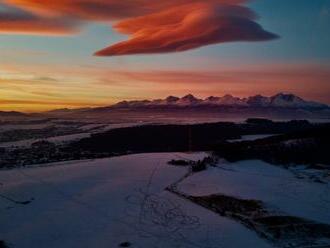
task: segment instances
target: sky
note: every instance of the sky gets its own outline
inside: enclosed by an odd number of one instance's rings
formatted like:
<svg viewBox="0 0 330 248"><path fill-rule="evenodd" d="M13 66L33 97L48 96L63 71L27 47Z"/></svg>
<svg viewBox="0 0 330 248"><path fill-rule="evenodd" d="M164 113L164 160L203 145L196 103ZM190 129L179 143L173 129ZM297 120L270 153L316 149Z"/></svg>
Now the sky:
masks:
<svg viewBox="0 0 330 248"><path fill-rule="evenodd" d="M240 97L261 94L268 96L281 92L290 92L305 98L330 104L330 0L176 0L158 1L140 0L0 0L0 110L9 110L32 112L61 108L74 108L110 105L122 100L131 100L163 98L172 95L181 96L191 93L201 98L213 95L231 94Z"/></svg>

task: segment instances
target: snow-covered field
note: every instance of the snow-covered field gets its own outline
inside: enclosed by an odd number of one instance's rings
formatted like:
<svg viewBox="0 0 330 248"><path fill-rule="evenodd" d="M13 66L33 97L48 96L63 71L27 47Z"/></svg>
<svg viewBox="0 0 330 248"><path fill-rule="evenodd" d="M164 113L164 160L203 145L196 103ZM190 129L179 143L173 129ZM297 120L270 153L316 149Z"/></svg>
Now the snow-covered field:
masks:
<svg viewBox="0 0 330 248"><path fill-rule="evenodd" d="M76 129L82 132L71 134L54 136L54 137L43 138L35 139L25 139L17 141L9 142L0 142L0 148L23 148L30 147L34 143L38 141L45 140L54 143L58 144L62 144L82 139L82 138L86 138L91 136L91 134L105 132L110 130L119 128L132 127L137 126L142 124L138 123L122 123L120 124L90 124L84 125ZM12 130L16 130L13 128L17 128L20 130L27 130L31 129L36 128L36 125L14 125L3 130L1 125L0 128L0 132Z"/></svg>
<svg viewBox="0 0 330 248"><path fill-rule="evenodd" d="M259 239L256 234L235 221L221 217L203 208L164 191L165 187L182 177L188 168L170 166L166 163L172 159L201 159L205 154L162 153L160 154L143 154L88 161L82 161L53 164L47 167L20 169L0 172L0 240L4 240L10 247L21 248L70 248L74 247L85 248L95 247L99 248L120 247L129 247L149 248L194 247L208 248L229 247L237 248L244 247L270 247L266 241ZM250 174L245 178L239 173L216 169L212 169L187 179L182 188L193 193L199 193L197 183L206 191L212 190L237 194L251 195L251 197L267 197L266 191L272 189L268 182L273 175L264 177L261 175L274 172L252 167L243 168L241 172L258 173L260 182L249 183ZM288 174L277 172L273 177L281 177L289 183L293 182ZM279 185L283 195L288 185ZM319 216L329 220L329 216L324 212ZM315 198L309 195L315 192L311 189L306 200ZM257 184L267 187L257 190ZM230 176L236 177L229 180Z"/></svg>
<svg viewBox="0 0 330 248"><path fill-rule="evenodd" d="M48 138L38 139L31 139L16 141L10 142L6 142L0 143L0 148L22 148L29 147L34 143L42 140L46 140L53 143L60 144L61 144L78 140L81 140L79 139L90 137L91 133L77 133L79 134L74 134L57 136Z"/></svg>
<svg viewBox="0 0 330 248"><path fill-rule="evenodd" d="M220 162L217 167L212 167L205 171L193 175L182 182L179 186L180 191L190 195L200 196L219 193L244 199L253 199L260 200L267 204L270 208L275 209L287 214L312 220L327 224L330 224L330 183L319 183L304 179L298 179L295 174L289 170L260 161L255 160L249 161L242 161L234 163Z"/></svg>
<svg viewBox="0 0 330 248"><path fill-rule="evenodd" d="M271 247L267 242L259 238L256 233L248 229L238 222L218 215L204 208L164 190L168 186L180 179L187 173L187 167L177 167L166 164L171 159L187 159L196 160L204 158L207 153L155 153L132 155L103 159L65 162L21 169L7 170L0 171L0 240L4 240L10 247L25 248L36 247L47 248L134 247L149 248L190 247L210 248ZM319 183L304 179L299 179L292 171L260 161L252 160L233 163L220 161L216 167L210 167L205 171L193 174L178 184L178 190L188 195L201 196L218 193L239 198L261 200L270 208L289 215L305 218L330 225L330 183Z"/></svg>

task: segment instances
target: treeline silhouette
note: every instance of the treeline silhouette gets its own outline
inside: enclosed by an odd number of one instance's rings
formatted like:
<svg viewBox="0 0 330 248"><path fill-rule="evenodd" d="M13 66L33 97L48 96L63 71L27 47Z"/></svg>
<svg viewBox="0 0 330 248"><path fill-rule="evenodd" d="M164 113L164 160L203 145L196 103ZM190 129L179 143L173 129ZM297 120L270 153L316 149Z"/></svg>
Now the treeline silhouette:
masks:
<svg viewBox="0 0 330 248"><path fill-rule="evenodd" d="M277 164L307 164L317 166L317 164L325 164L330 165L330 157L329 153L330 149L330 124L324 124L318 125L303 130L299 130L276 136L253 141L232 142L224 142L214 147L214 153L230 161L236 161L248 159L258 159Z"/></svg>
<svg viewBox="0 0 330 248"><path fill-rule="evenodd" d="M103 133L95 134L90 137L71 144L71 149L79 149L90 152L119 152L130 152L134 153L141 152L159 152L212 150L221 145L228 139L239 139L241 135L258 134L277 134L288 133L294 131L305 130L316 126L306 121L275 122L261 119L249 119L246 123L238 124L226 122L216 123L181 125L149 125L116 129Z"/></svg>
<svg viewBox="0 0 330 248"><path fill-rule="evenodd" d="M11 168L29 165L75 160L102 158L135 153L166 152L212 151L217 155L232 161L244 159L261 159L275 163L329 163L328 153L329 141L329 124L315 124L304 121L274 122L263 119L250 119L241 124L225 122L204 124L166 125L149 125L115 129L102 133L94 134L90 137L64 144L58 144L47 141L37 141L29 147L25 147L13 149L0 148L0 168ZM238 142L228 140L239 139L243 135L252 135L255 134L274 134L275 137L254 141Z"/></svg>

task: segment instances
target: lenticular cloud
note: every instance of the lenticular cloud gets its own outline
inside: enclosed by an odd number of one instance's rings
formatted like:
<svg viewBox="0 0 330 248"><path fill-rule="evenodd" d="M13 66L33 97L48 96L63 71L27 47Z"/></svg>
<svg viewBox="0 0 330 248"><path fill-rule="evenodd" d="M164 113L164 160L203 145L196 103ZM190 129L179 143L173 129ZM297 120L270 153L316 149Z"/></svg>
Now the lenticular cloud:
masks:
<svg viewBox="0 0 330 248"><path fill-rule="evenodd" d="M248 9L240 6L217 4L195 4L176 7L158 13L130 19L119 22L114 27L119 33L129 34L129 39L104 49L96 53L96 55L105 56L132 54L163 53L184 51L212 44L236 41L258 41L274 39L275 35L264 30L254 21L255 17L253 13Z"/></svg>
<svg viewBox="0 0 330 248"><path fill-rule="evenodd" d="M277 38L277 36L263 29L257 22L257 17L253 11L244 5L245 0L173 0L161 1L139 0L23 0L6 0L4 4L0 5L0 32L13 33L26 33L59 35L77 32L83 25L89 22L110 22L116 32L128 35L127 40L112 45L95 53L99 56L113 56L135 54L165 53L185 51L213 44L238 41L264 41Z"/></svg>

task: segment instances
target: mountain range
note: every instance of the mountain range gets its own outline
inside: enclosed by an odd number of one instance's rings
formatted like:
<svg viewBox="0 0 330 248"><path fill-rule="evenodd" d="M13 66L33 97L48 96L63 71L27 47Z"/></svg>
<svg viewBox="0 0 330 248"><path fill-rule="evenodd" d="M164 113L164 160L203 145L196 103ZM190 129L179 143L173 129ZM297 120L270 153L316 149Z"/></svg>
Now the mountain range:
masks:
<svg viewBox="0 0 330 248"><path fill-rule="evenodd" d="M302 109L310 110L315 109L327 109L330 107L325 104L317 102L305 100L298 96L291 94L280 93L270 97L259 95L253 96L246 98L241 98L230 95L225 95L221 97L213 96L208 97L204 99L197 98L191 94L189 94L181 98L173 96L170 96L164 99L151 100L131 101L123 101L109 107L107 108L116 108L114 109L123 108L163 108L170 107L168 108L211 107L224 107L269 108L279 108Z"/></svg>
<svg viewBox="0 0 330 248"><path fill-rule="evenodd" d="M27 114L18 112L12 112L0 111L0 117L5 118L18 117L16 118L33 117L54 117L58 118L63 117L68 118L102 116L102 118L107 116L112 118L111 114L116 114L115 119L125 117L121 111L129 112L136 115L143 115L142 112L151 111L154 113L173 112L183 110L188 110L192 113L201 113L214 112L240 115L244 114L257 115L275 115L280 116L284 114L288 117L295 117L304 118L312 114L314 116L320 116L323 118L330 118L330 106L319 102L306 100L293 94L280 93L269 97L258 95L245 98L241 98L230 95L225 95L221 97L216 96L212 96L202 99L196 97L191 94L181 97L170 96L164 99L148 100L124 101L109 106L92 108L68 109L57 109L46 112L40 113Z"/></svg>
<svg viewBox="0 0 330 248"><path fill-rule="evenodd" d="M0 116L3 117L23 117L28 116L24 113L15 111L0 111Z"/></svg>

